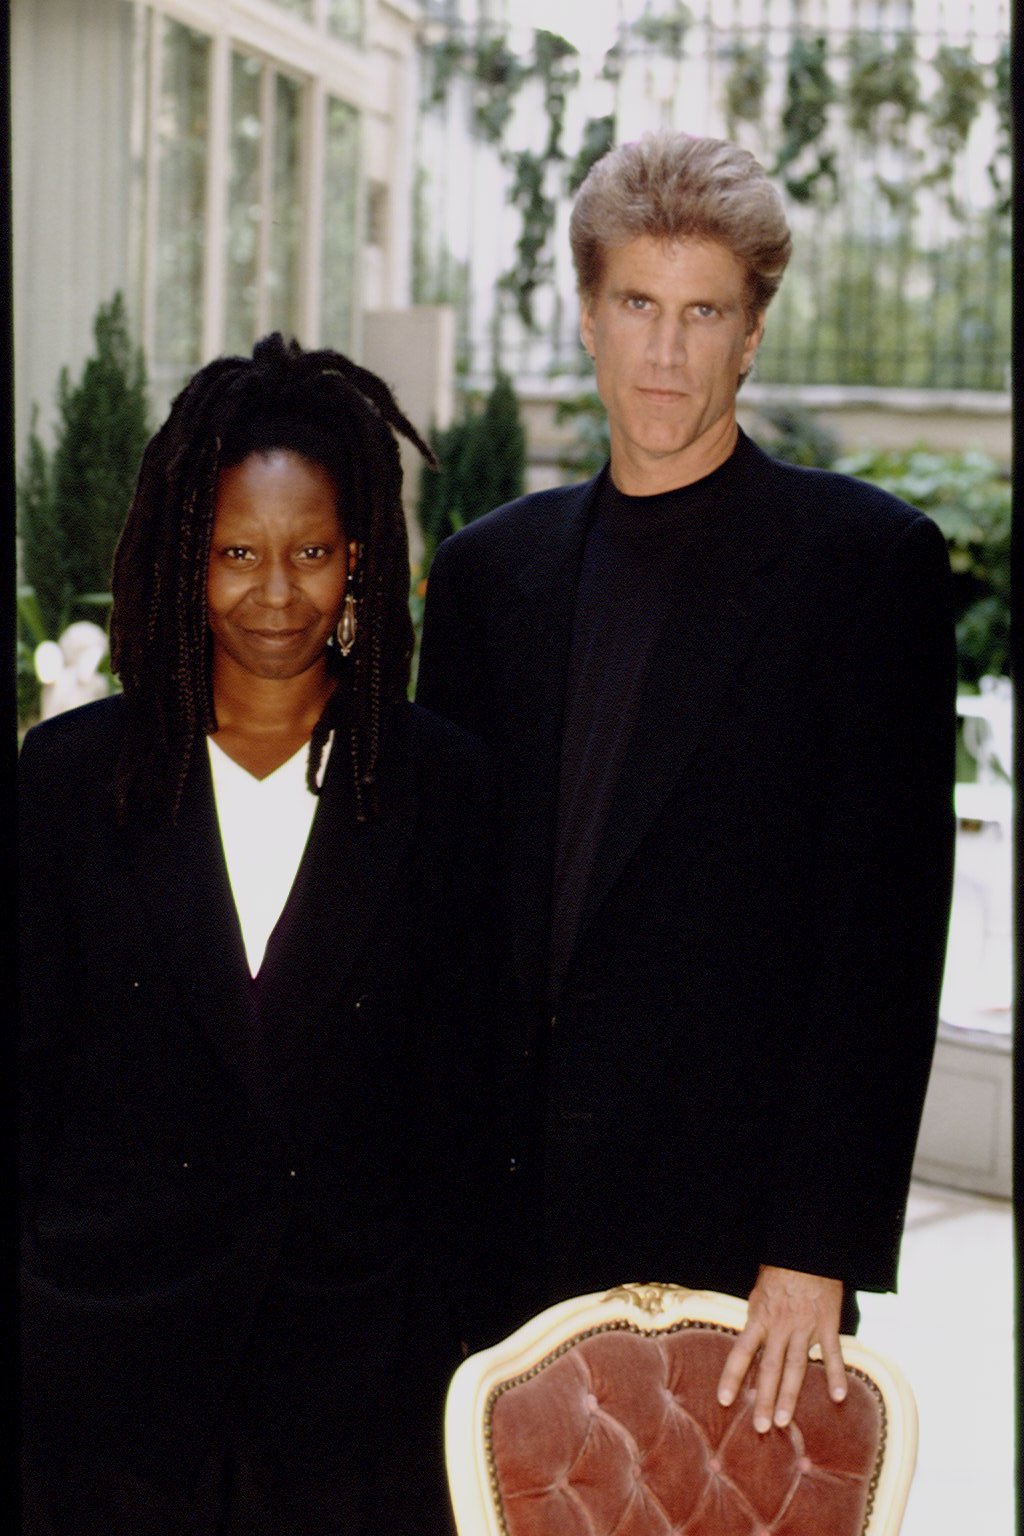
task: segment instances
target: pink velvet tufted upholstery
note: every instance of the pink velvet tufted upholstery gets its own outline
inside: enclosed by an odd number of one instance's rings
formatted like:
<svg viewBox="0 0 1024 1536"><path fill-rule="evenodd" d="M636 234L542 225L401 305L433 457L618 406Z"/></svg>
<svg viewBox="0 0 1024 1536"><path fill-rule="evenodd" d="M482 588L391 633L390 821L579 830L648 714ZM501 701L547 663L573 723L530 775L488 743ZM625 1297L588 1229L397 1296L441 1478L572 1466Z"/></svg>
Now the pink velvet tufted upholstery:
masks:
<svg viewBox="0 0 1024 1536"><path fill-rule="evenodd" d="M811 1360L793 1424L760 1436L753 1431L751 1383L730 1410L717 1403L717 1383L732 1342L746 1322L747 1304L740 1298L675 1285L630 1283L556 1303L490 1348L468 1357L452 1377L446 1410L445 1443L452 1504L459 1536L898 1536L917 1456L917 1416L912 1392L896 1366L858 1339L842 1338L849 1393L843 1405L829 1401L821 1362Z"/></svg>
<svg viewBox="0 0 1024 1536"><path fill-rule="evenodd" d="M568 1344L524 1377L493 1390L488 1408L491 1470L508 1536L811 1536L858 1536L863 1531L885 1433L881 1395L864 1377L852 1376L846 1402L839 1407L828 1400L822 1365L812 1363L794 1424L759 1436L752 1429L749 1394L731 1411L717 1405L715 1390L733 1335L697 1324L654 1335L621 1323Z"/></svg>

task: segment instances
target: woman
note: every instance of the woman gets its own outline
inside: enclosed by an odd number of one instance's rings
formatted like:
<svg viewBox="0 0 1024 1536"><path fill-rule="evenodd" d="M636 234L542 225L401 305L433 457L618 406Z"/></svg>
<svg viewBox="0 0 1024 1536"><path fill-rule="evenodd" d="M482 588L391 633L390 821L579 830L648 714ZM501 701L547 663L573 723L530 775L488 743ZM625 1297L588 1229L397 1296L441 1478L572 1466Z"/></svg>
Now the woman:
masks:
<svg viewBox="0 0 1024 1536"><path fill-rule="evenodd" d="M148 447L115 561L112 657L124 691L31 730L22 751L23 987L23 1415L25 1531L65 1536L317 1536L436 1531L443 1522L440 1414L457 1325L452 1294L463 1224L453 1151L479 1031L489 771L477 742L405 701L412 645L397 430L428 452L381 381L334 352L305 352L273 335L248 358L223 358L197 373Z"/></svg>

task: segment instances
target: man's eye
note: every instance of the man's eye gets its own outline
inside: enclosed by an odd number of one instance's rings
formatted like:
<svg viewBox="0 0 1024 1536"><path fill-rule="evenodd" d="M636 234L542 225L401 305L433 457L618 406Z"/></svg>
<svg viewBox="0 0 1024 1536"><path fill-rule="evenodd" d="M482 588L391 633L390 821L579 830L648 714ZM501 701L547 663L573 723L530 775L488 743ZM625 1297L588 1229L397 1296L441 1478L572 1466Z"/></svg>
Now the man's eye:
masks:
<svg viewBox="0 0 1024 1536"><path fill-rule="evenodd" d="M708 304L699 304L695 306L696 313L702 318L712 318L717 312L715 306Z"/></svg>
<svg viewBox="0 0 1024 1536"><path fill-rule="evenodd" d="M631 295L627 301L627 306L632 309L642 311L649 307L650 302L646 297L639 295Z"/></svg>

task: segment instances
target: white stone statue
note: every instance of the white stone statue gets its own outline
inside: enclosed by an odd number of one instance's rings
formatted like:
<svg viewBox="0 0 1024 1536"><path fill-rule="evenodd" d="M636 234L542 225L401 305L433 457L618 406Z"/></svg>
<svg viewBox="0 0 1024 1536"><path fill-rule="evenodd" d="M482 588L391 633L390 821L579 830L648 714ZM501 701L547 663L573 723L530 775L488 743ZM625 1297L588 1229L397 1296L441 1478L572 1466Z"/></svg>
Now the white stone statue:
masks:
<svg viewBox="0 0 1024 1536"><path fill-rule="evenodd" d="M107 636L99 626L90 621L76 621L66 629L58 642L47 640L37 646L34 655L34 667L41 684L41 719L49 718L63 711L105 696L111 691L109 679L98 670L108 650Z"/></svg>

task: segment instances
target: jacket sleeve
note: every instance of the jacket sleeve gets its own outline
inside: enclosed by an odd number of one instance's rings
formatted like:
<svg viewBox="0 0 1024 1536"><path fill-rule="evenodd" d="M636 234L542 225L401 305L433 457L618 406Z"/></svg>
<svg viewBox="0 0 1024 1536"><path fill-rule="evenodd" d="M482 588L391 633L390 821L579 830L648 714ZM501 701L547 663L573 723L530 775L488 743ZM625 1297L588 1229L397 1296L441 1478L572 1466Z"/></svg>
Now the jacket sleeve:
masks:
<svg viewBox="0 0 1024 1536"><path fill-rule="evenodd" d="M806 1012L794 1022L790 1088L780 1112L763 1262L838 1277L856 1289L893 1290L911 1170L935 1040L951 894L955 824L953 808L956 670L948 559L939 529L923 515L906 529L835 658L829 732L822 746L821 774L827 789L813 892L812 965Z"/></svg>
<svg viewBox="0 0 1024 1536"><path fill-rule="evenodd" d="M437 551L428 576L422 642L416 690L417 703L450 720L492 745L496 745L492 691L487 674L485 641L481 625L473 613L465 582L459 584L456 545L448 540Z"/></svg>
<svg viewBox="0 0 1024 1536"><path fill-rule="evenodd" d="M22 1224L31 1224L40 1188L61 1130L63 1092L74 1066L82 968L78 955L77 924L72 893L75 857L58 809L68 801L67 775L74 773L57 748L59 743L30 730L20 751L18 788L19 1042L19 1199Z"/></svg>

